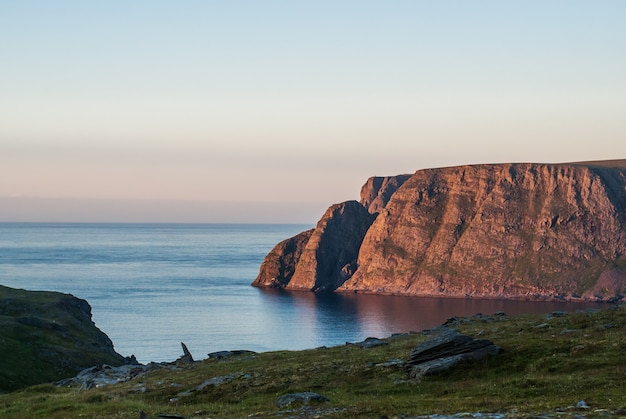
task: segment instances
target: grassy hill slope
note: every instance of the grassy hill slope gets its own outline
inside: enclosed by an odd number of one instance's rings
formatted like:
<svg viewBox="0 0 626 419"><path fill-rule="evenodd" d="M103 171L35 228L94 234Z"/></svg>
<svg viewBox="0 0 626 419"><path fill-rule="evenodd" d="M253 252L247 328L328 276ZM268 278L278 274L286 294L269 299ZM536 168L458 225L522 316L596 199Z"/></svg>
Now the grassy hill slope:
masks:
<svg viewBox="0 0 626 419"><path fill-rule="evenodd" d="M386 339L387 345L365 348L355 344L302 351L283 351L242 355L221 359L210 359L183 366L164 368L120 384L87 390L39 385L0 397L0 418L45 417L137 418L142 410L151 418L164 414L195 418L372 417L413 417L430 414L454 414L460 412L500 412L508 417L577 417L617 417L626 414L626 363L626 307L621 306L595 312L557 313L553 315L510 317L504 315L478 316L452 320L449 325L470 336L490 339L504 350L500 355L460 366L442 374L424 377L421 381L409 380L401 366L385 363L391 360L406 360L415 345L432 338L438 331L415 332ZM306 391L319 393L331 401L277 407L276 400L284 394ZM215 385L199 386L212 378Z"/></svg>

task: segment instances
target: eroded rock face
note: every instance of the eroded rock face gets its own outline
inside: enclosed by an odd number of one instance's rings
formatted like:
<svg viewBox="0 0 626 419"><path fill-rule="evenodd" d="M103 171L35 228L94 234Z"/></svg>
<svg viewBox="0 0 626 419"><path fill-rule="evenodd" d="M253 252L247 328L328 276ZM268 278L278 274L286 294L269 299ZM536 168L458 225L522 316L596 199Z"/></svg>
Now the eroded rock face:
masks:
<svg viewBox="0 0 626 419"><path fill-rule="evenodd" d="M370 178L362 190L361 205L355 201L330 207L305 245L291 279L280 284L291 289L302 289L428 296L540 299L573 298L612 299L626 294L626 160L570 164L502 164L466 166L421 170L409 177ZM352 261L355 250L359 257Z"/></svg>
<svg viewBox="0 0 626 419"><path fill-rule="evenodd" d="M352 275L357 267L356 262L360 246L364 236L375 217L371 214L358 201L347 201L330 207L318 223L306 245L298 261L294 274L286 288L296 290L333 291Z"/></svg>
<svg viewBox="0 0 626 419"><path fill-rule="evenodd" d="M409 179L411 175L406 174L402 175L383 177L373 177L369 178L362 188L360 194L360 203L371 213L378 213L384 208L389 201L391 197L405 181Z"/></svg>

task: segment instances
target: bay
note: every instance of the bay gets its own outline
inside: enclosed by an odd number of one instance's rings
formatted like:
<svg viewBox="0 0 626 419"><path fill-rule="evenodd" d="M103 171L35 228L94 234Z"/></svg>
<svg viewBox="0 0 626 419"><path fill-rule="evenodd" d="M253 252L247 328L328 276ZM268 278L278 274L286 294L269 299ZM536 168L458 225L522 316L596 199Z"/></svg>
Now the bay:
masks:
<svg viewBox="0 0 626 419"><path fill-rule="evenodd" d="M182 354L180 342L185 342L196 359L206 358L208 352L223 350L245 349L255 351L294 350L356 342L371 336L379 337L434 327L452 316L466 316L478 313L491 314L500 311L511 314L569 311L602 305L586 303L534 302L498 300L447 299L351 294L319 294L259 289L250 286L264 257L276 243L310 227L305 225L227 224L106 224L0 223L0 284L16 288L65 292L87 300L92 307L93 320L112 340L117 351L124 355L134 354L140 362L172 361Z"/></svg>

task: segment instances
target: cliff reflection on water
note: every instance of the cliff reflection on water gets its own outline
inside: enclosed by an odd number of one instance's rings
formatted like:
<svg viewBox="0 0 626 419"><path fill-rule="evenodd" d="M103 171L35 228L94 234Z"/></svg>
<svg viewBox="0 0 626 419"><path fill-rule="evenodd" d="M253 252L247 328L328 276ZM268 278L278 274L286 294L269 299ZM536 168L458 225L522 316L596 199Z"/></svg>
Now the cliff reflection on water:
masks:
<svg viewBox="0 0 626 419"><path fill-rule="evenodd" d="M283 331L284 349L297 349L336 345L363 340L367 337L386 337L396 333L402 333L427 329L440 325L453 316L470 316L480 313L487 315L502 311L508 315L531 314L544 314L556 311L574 311L587 308L601 308L607 305L598 303L548 302L534 302L515 300L434 298L357 294L290 292L274 289L259 289L263 304L269 311L264 318L269 321L263 325L269 328L276 327Z"/></svg>

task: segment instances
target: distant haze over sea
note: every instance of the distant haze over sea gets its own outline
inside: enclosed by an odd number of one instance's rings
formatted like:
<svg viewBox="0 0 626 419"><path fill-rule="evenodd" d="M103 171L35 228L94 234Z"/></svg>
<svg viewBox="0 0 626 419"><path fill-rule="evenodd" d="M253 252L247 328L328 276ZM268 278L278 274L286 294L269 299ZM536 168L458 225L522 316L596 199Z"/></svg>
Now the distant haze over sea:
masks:
<svg viewBox="0 0 626 419"><path fill-rule="evenodd" d="M329 202L275 202L253 201L216 201L152 200L60 198L10 197L0 197L0 222L72 222L171 223L231 223L314 224L328 206Z"/></svg>

